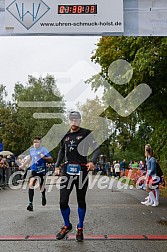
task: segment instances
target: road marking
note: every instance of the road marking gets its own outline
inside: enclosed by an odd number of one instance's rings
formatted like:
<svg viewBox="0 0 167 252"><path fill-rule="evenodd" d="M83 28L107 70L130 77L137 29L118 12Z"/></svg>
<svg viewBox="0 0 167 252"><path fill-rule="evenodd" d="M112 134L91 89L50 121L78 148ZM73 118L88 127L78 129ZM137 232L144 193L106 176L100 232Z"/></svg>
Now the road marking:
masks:
<svg viewBox="0 0 167 252"><path fill-rule="evenodd" d="M3 241L3 240L8 241L8 240L11 241L16 241L14 240L18 241L21 240L25 240L25 236L0 236L0 240Z"/></svg>
<svg viewBox="0 0 167 252"><path fill-rule="evenodd" d="M167 235L120 235L116 234L108 235L86 235L85 233L84 238L84 240L145 240L145 241L149 240L160 241L158 240L164 241L162 240L166 241L167 239ZM23 236L19 235L13 236L7 235L9 236L0 236L0 241L38 241L42 240L45 241L52 240L56 241L56 235L31 235ZM76 236L73 234L67 235L65 240L71 241L76 240Z"/></svg>

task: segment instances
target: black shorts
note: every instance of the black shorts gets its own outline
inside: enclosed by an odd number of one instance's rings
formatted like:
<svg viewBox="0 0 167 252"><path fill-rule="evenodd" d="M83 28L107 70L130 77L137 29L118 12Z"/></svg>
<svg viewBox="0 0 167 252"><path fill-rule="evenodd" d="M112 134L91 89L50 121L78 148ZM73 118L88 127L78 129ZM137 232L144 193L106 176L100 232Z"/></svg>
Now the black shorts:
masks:
<svg viewBox="0 0 167 252"><path fill-rule="evenodd" d="M45 176L45 174L43 173L37 173L36 171L32 170L30 174L29 179L31 178L38 177L39 177L40 186L42 186L44 182ZM37 181L37 178L36 179Z"/></svg>

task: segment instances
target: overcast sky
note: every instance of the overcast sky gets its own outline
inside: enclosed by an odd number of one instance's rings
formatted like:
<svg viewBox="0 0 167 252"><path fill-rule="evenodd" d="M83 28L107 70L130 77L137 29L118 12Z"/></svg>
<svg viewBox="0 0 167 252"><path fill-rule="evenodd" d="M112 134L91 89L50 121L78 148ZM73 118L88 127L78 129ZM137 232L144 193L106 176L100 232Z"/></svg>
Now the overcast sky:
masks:
<svg viewBox="0 0 167 252"><path fill-rule="evenodd" d="M49 36L44 37L40 36L26 37L6 37L0 36L0 84L5 85L10 99L13 91L13 88L16 82L26 83L28 79L28 75L32 75L36 77L45 76L48 72L54 75L57 81L57 85L62 94L64 94L74 86L81 80L81 82L99 71L100 67L91 62L90 60L92 53L96 48L96 45L100 38L93 36L88 37L64 36L59 37ZM92 92L87 90L80 99L83 100L86 98L93 97Z"/></svg>

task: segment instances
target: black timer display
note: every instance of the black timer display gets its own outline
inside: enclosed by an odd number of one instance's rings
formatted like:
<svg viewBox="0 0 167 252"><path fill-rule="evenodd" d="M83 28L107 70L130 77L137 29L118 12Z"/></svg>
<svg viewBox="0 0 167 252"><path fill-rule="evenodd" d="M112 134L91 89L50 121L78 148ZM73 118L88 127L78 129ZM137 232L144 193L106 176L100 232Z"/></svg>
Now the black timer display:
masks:
<svg viewBox="0 0 167 252"><path fill-rule="evenodd" d="M58 14L97 14L97 5L58 5Z"/></svg>

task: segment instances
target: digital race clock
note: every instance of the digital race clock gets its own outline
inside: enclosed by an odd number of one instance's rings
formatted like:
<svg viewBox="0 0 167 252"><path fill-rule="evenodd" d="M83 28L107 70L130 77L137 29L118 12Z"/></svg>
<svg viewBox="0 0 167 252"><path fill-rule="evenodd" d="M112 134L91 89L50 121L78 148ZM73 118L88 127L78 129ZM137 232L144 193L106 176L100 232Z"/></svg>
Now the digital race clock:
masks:
<svg viewBox="0 0 167 252"><path fill-rule="evenodd" d="M58 5L58 14L97 14L97 5Z"/></svg>

